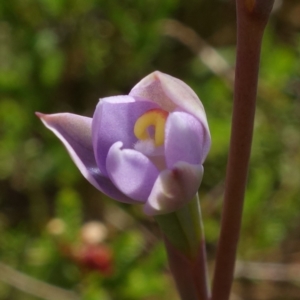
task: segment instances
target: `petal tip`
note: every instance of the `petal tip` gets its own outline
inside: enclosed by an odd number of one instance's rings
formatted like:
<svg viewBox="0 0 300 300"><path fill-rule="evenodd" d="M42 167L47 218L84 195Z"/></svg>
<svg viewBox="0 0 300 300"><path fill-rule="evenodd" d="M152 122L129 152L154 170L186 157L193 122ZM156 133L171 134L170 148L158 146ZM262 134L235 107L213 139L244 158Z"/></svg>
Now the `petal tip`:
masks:
<svg viewBox="0 0 300 300"><path fill-rule="evenodd" d="M169 76L167 74L162 72L158 70L156 70L150 74L149 77L151 76L154 82L155 81L160 81L161 83L162 78L165 78Z"/></svg>
<svg viewBox="0 0 300 300"><path fill-rule="evenodd" d="M39 118L41 119L46 115L40 112L35 112L35 115Z"/></svg>

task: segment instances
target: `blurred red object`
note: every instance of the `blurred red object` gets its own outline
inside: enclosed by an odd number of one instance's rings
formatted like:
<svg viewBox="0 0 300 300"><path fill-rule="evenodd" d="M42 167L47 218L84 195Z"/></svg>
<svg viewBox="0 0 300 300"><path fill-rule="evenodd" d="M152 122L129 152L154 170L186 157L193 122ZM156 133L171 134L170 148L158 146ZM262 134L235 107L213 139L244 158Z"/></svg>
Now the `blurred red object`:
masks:
<svg viewBox="0 0 300 300"><path fill-rule="evenodd" d="M108 276L111 275L113 270L112 265L112 253L110 249L103 245L85 245L80 248L74 253L75 255L73 256L78 263L85 269L90 270L98 271L104 275Z"/></svg>
<svg viewBox="0 0 300 300"><path fill-rule="evenodd" d="M96 271L105 276L110 276L113 272L113 256L112 252L109 248L104 245L88 245L73 246L66 244L60 244L59 247L60 250L63 255L69 258L77 264L83 269L87 272L92 271Z"/></svg>

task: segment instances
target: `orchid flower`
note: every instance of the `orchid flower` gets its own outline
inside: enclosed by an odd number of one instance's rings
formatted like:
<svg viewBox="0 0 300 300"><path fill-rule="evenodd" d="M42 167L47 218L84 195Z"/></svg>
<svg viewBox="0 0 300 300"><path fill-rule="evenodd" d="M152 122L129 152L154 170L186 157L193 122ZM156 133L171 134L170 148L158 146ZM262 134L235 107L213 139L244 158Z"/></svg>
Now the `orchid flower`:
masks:
<svg viewBox="0 0 300 300"><path fill-rule="evenodd" d="M156 215L169 213L181 208L195 196L202 180L203 172L203 163L210 149L211 139L205 112L202 103L192 89L180 80L169 75L156 71L145 77L130 91L129 95L114 96L100 99L92 118L82 116L69 113L60 113L48 115L37 113L45 125L62 141L76 165L87 180L101 192L118 201L133 204L138 203L144 205L144 212L149 215Z"/></svg>

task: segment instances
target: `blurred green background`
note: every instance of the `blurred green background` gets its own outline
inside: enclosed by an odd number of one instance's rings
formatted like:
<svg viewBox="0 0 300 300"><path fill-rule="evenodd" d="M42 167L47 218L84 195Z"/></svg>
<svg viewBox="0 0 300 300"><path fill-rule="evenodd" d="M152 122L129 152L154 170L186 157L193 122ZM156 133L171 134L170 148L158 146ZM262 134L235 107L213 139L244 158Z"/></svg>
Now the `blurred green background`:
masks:
<svg viewBox="0 0 300 300"><path fill-rule="evenodd" d="M228 150L232 102L232 74L235 57L235 1L209 0L12 0L0 2L0 300L71 299L100 300L149 300L178 299L166 263L166 258L156 223L142 214L140 208L117 203L102 195L84 180L59 141L41 123L34 115L35 111L50 113L67 111L91 117L99 97L128 93L135 83L154 70L166 72L185 81L196 91L205 106L213 139L212 149L205 164L205 175L200 189L211 274L219 230L224 178ZM232 299L257 300L300 299L300 59L300 0L277 1L264 38L253 149L242 231L238 257L239 262L234 285Z"/></svg>

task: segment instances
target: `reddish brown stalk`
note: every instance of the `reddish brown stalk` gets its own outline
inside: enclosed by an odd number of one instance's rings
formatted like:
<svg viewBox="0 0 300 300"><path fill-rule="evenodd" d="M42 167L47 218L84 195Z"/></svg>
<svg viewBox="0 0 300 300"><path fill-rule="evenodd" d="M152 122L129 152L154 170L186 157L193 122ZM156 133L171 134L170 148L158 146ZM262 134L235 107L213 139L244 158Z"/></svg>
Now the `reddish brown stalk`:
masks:
<svg viewBox="0 0 300 300"><path fill-rule="evenodd" d="M212 294L212 300L227 300L229 298L233 275L241 224L244 198L251 148L255 110L259 63L261 44L263 33L273 4L273 0L236 0L237 6L237 52L235 82L233 111L230 147L226 177L226 181L220 238L217 253L213 285Z"/></svg>
<svg viewBox="0 0 300 300"><path fill-rule="evenodd" d="M179 293L182 300L208 300L210 296L209 293L207 278L206 261L206 256L205 243L206 242L202 241L199 247L198 255L194 258L188 257L182 253L172 245L164 235L164 240L168 256L169 265Z"/></svg>

